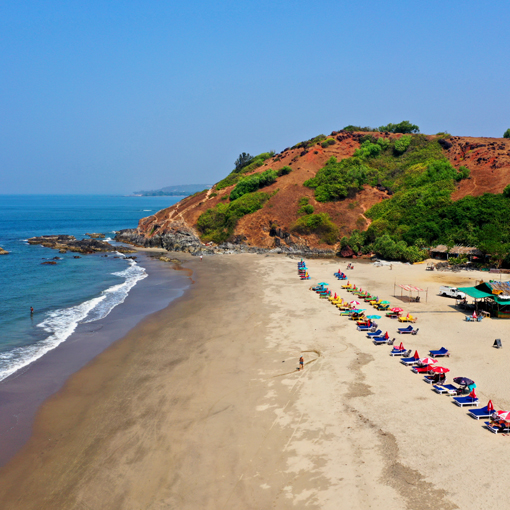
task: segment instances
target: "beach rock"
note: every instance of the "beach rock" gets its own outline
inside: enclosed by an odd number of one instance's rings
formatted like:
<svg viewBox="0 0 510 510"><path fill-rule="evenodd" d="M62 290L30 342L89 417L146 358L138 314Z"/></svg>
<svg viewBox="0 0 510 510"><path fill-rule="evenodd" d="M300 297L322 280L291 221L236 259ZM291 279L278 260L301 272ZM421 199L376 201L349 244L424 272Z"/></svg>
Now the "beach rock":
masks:
<svg viewBox="0 0 510 510"><path fill-rule="evenodd" d="M41 263L41 265L56 265L57 263L56 261L50 260L51 261L46 261Z"/></svg>
<svg viewBox="0 0 510 510"><path fill-rule="evenodd" d="M6 255L10 253L4 249L0 247L0 255Z"/></svg>
<svg viewBox="0 0 510 510"><path fill-rule="evenodd" d="M66 235L46 235L28 239L28 243L32 245L41 245L45 247L59 250L68 250L72 252L78 252L84 254L88 254L102 252L108 252L135 253L136 250L126 247L115 247L107 242L94 239L89 239L77 240L74 236Z"/></svg>
<svg viewBox="0 0 510 510"><path fill-rule="evenodd" d="M75 256L72 258L76 259L80 259L82 257L78 256Z"/></svg>
<svg viewBox="0 0 510 510"><path fill-rule="evenodd" d="M89 236L90 238L99 239L104 239L105 237L105 235L100 233L86 233L85 235Z"/></svg>
<svg viewBox="0 0 510 510"><path fill-rule="evenodd" d="M62 249L59 250L59 254L60 253L64 254L67 253L67 249L62 248Z"/></svg>
<svg viewBox="0 0 510 510"><path fill-rule="evenodd" d="M355 257L355 253L348 245L340 250L340 256L346 258L348 258Z"/></svg>

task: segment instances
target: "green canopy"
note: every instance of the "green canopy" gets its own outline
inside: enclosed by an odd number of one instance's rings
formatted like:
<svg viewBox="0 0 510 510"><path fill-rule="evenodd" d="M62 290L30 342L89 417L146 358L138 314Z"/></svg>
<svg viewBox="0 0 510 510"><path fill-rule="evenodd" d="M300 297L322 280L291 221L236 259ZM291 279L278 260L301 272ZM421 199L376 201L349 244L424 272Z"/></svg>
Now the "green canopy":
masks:
<svg viewBox="0 0 510 510"><path fill-rule="evenodd" d="M480 299L489 297L491 298L495 298L495 295L491 293L485 292L480 290L475 287L459 287L458 290L465 293L467 295L476 299Z"/></svg>

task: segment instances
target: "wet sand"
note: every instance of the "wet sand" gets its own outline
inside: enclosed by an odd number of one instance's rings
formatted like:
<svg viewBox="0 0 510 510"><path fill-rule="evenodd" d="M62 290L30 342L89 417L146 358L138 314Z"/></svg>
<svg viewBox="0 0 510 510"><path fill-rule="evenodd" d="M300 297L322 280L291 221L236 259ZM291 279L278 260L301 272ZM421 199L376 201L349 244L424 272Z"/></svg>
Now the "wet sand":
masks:
<svg viewBox="0 0 510 510"><path fill-rule="evenodd" d="M274 256L238 255L189 260L197 281L191 290L164 310L150 316L74 376L39 410L32 437L23 450L0 472L0 508L5 509L166 509L361 508L422 509L485 508L488 495L498 501L507 496L508 476L498 461L508 438L491 434L448 397L435 394L424 381L389 355L389 346L375 346L331 305L308 290L310 282L301 282L296 275L296 259ZM357 263L350 279L402 305L392 294L394 281L429 287L429 302L402 306L418 316L419 335L402 338L407 347L426 355L429 349L447 346L453 354L441 364L452 369L451 377L462 375L475 379L482 406L491 397L498 408L510 408L508 393L508 351L492 349L493 338L503 338L509 322L493 319L474 324L463 322L463 315L453 308L454 301L436 296L440 283L469 284L482 275L473 273L427 273L423 265L387 268ZM314 282L326 281L344 297L351 297L331 275L339 266L339 261L315 260L307 262ZM383 317L380 327L396 337L397 322ZM301 353L305 359L304 371L296 371Z"/></svg>

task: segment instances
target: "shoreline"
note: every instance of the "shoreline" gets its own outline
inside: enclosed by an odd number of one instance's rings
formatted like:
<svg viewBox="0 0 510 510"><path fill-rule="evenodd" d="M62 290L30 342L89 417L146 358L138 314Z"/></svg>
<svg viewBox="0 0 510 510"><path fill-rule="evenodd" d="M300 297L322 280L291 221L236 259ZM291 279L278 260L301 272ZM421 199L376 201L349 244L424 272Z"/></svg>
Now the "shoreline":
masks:
<svg viewBox="0 0 510 510"><path fill-rule="evenodd" d="M183 274L178 276L171 267L147 255L138 253L140 266L145 268L148 276L138 282L130 291L123 302L113 308L106 317L92 322L79 324L71 336L55 348L0 382L0 466L5 465L30 437L33 419L41 405L64 385L68 378L78 371L110 345L121 338L146 316L165 307L189 287L185 282L189 275ZM169 286L166 290L162 288L163 281Z"/></svg>
<svg viewBox="0 0 510 510"><path fill-rule="evenodd" d="M308 290L312 283L325 281L346 300L351 297L331 275L343 264L337 260L307 260L312 281L300 282L296 269L297 258L245 254L228 257L185 257L185 264L196 273L197 284L166 308L149 316L70 378L39 410L29 442L0 472L0 504L5 510L91 508L178 508L182 510L236 508L257 510L261 508L334 510L338 508L425 509L483 508L488 486L496 500L505 497L509 479L497 460L506 438L489 432L448 397L435 394L430 386L389 354L389 346L375 346L329 303ZM460 375L475 378L481 406L491 397L497 409L508 408L508 351L492 348L493 336L503 337L507 322L491 318L481 323L466 323L452 300L436 295L439 284L468 285L485 274L425 272L425 266L393 265L393 269L360 263L348 276L356 284L374 292L418 316L418 336L395 335L398 322L382 317L380 327L423 356L444 344L453 354L440 363L451 369L448 380ZM427 302L404 303L392 294L394 282L430 288ZM305 357L305 370L296 371L300 354ZM476 471L464 468L474 463Z"/></svg>

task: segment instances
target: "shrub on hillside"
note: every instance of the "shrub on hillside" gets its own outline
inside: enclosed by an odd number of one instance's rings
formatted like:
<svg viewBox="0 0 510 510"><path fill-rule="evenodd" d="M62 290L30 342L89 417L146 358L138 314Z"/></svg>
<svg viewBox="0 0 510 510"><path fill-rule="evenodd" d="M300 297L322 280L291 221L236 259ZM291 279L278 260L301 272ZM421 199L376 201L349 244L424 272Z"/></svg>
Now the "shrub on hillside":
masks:
<svg viewBox="0 0 510 510"><path fill-rule="evenodd" d="M419 133L419 126L412 124L408 121L403 121L395 125L391 123L387 125L377 128L382 132L401 133L405 134L410 133Z"/></svg>
<svg viewBox="0 0 510 510"><path fill-rule="evenodd" d="M314 211L314 209L312 205L306 204L308 205L304 205L298 209L298 214L301 215L309 215L313 213Z"/></svg>
<svg viewBox="0 0 510 510"><path fill-rule="evenodd" d="M504 138L510 138L510 128L506 130L503 135Z"/></svg>
<svg viewBox="0 0 510 510"><path fill-rule="evenodd" d="M277 178L277 174L273 169L269 169L261 173L245 177L237 184L230 194L230 199L233 201L248 193L250 193L276 182Z"/></svg>
<svg viewBox="0 0 510 510"><path fill-rule="evenodd" d="M292 172L292 168L289 166L284 166L278 170L277 173L278 177L280 177L284 175L286 175Z"/></svg>
<svg viewBox="0 0 510 510"><path fill-rule="evenodd" d="M321 143L322 148L326 148L330 146L331 145L335 144L336 142L333 138L329 138L325 140Z"/></svg>
<svg viewBox="0 0 510 510"><path fill-rule="evenodd" d="M394 149L397 154L401 154L405 152L410 145L412 137L409 135L405 135L400 138L394 141Z"/></svg>
<svg viewBox="0 0 510 510"><path fill-rule="evenodd" d="M329 214L325 213L321 213L317 214L310 214L298 219L291 227L291 230L305 235L316 234L320 236L321 241L331 245L336 243L338 239L338 228L331 220Z"/></svg>

